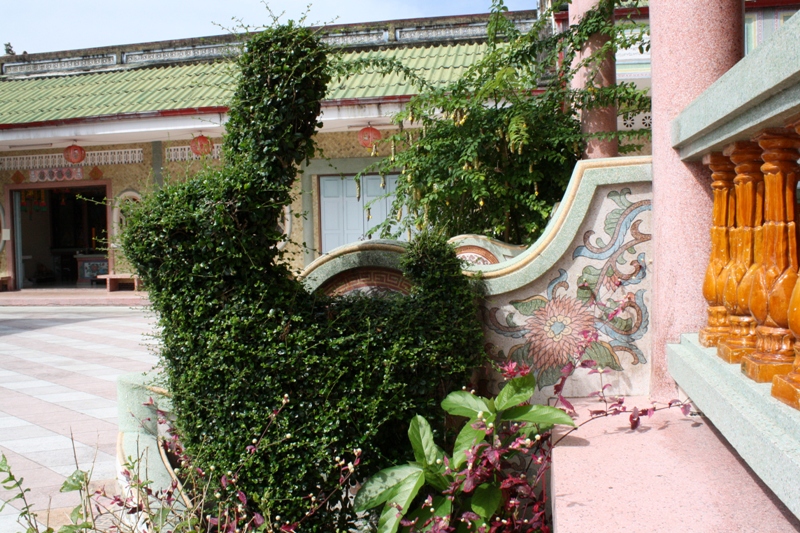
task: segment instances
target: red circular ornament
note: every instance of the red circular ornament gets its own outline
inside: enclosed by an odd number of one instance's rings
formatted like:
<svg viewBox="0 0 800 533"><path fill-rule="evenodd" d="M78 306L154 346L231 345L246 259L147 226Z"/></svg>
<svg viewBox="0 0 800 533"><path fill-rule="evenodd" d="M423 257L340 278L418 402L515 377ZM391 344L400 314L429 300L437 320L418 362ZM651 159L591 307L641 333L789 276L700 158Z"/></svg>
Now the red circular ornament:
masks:
<svg viewBox="0 0 800 533"><path fill-rule="evenodd" d="M64 149L63 155L66 161L72 164L77 164L81 162L85 159L86 154L85 150L81 147L73 144Z"/></svg>
<svg viewBox="0 0 800 533"><path fill-rule="evenodd" d="M380 131L373 127L369 126L361 129L358 133L358 140L361 145L366 148L372 148L376 141L381 140L381 135Z"/></svg>
<svg viewBox="0 0 800 533"><path fill-rule="evenodd" d="M211 154L214 146L212 141L203 135L199 135L191 140L190 144L190 148L193 153L198 156L203 156Z"/></svg>

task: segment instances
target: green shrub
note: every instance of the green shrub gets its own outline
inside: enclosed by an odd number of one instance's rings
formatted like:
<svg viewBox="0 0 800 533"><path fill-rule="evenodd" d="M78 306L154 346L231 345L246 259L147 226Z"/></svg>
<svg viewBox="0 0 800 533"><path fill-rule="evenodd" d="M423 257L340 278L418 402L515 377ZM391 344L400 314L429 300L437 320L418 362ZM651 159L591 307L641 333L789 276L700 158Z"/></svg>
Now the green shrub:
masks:
<svg viewBox="0 0 800 533"><path fill-rule="evenodd" d="M452 250L441 237L422 235L411 244L404 269L415 286L412 296L326 298L311 294L291 275L276 246L282 237L274 224L289 199L297 164L315 153L312 136L329 77L327 50L309 30L289 24L268 30L249 41L240 61L242 76L231 108L225 145L225 168L209 169L185 183L169 184L131 208L122 240L124 251L146 284L162 328L162 360L173 396L178 428L187 450L202 468L213 466L218 475L239 464L250 465L240 472L237 486L257 501L265 515L297 521L310 506L307 498L336 486L336 479L321 477L339 468L336 458L363 448L361 474L368 475L405 455L396 449L414 412L434 421L435 431L443 432L444 418L437 405L455 384L465 383L473 367L482 363L482 335L474 307L475 293ZM316 513L303 530L321 531L344 525L349 515L331 511ZM291 398L281 417L263 436L268 445L254 450L250 444L267 429L273 408L286 393Z"/></svg>

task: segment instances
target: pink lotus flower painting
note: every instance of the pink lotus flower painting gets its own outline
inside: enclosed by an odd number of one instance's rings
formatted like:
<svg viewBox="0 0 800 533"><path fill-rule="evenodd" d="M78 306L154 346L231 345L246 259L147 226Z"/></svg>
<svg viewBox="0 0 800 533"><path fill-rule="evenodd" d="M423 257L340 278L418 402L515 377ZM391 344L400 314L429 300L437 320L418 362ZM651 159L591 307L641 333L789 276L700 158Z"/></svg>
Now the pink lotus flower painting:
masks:
<svg viewBox="0 0 800 533"><path fill-rule="evenodd" d="M562 369L570 363L577 367L583 361L595 361L599 368L623 371L623 363L635 365L647 363L647 359L637 344L649 329L649 315L645 300L646 289L638 287L647 276L645 254L635 248L652 237L639 231L641 213L650 210L650 201L631 202L627 197L631 190L624 189L607 194L616 206L605 218L605 238L596 237L593 231L585 231L582 245L575 247L572 259L585 258L589 261L571 283L569 273L563 269L549 282L545 293L508 302L512 309L495 307L482 309L487 330L520 342L504 352L489 344L490 352L503 363L511 361L530 366L535 374L540 388L555 384L561 376Z"/></svg>

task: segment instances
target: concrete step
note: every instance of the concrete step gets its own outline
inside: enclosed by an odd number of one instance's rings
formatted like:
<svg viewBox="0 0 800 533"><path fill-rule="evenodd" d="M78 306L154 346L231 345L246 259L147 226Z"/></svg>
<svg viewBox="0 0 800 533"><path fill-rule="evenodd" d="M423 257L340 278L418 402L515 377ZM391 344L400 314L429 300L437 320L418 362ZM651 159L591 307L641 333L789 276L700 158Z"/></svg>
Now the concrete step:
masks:
<svg viewBox="0 0 800 533"><path fill-rule="evenodd" d="M145 291L117 291L109 292L103 287L99 288L34 288L17 291L6 291L0 292L0 307L7 306L130 306L136 307L150 305L147 295Z"/></svg>
<svg viewBox="0 0 800 533"><path fill-rule="evenodd" d="M652 418L643 418L640 428L631 431L628 414L603 418L591 422L563 440L554 450L551 483L555 533L606 533L637 532L658 533L691 532L783 532L800 531L800 521L753 472L707 418L699 415L685 417L678 408L655 412ZM588 410L603 408L595 400L581 399L573 402L581 417L578 421L588 419ZM647 397L626 398L627 408L651 406Z"/></svg>
<svg viewBox="0 0 800 533"><path fill-rule="evenodd" d="M667 349L669 370L673 377L699 408L713 423L719 431L760 478L787 506L795 515L800 516L800 412L778 401L770 395L771 385L755 383L742 374L738 364L728 364L716 356L715 350L702 347L697 340L697 335L683 335L679 345L668 345Z"/></svg>

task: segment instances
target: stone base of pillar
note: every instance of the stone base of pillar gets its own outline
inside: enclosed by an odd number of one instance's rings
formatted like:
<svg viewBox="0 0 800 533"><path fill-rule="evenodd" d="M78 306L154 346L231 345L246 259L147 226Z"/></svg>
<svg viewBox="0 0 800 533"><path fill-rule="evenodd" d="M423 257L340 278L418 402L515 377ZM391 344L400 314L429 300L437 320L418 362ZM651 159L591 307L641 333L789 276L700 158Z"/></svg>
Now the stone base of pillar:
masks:
<svg viewBox="0 0 800 533"><path fill-rule="evenodd" d="M788 375L778 375L773 378L771 392L772 396L796 409L800 409L800 358L800 343L794 342L795 363L793 369Z"/></svg>
<svg viewBox="0 0 800 533"><path fill-rule="evenodd" d="M756 343L756 322L754 318L750 316L728 316L730 331L729 336L719 342L717 346L717 355L726 362L733 364L739 364L743 357L751 354L755 351Z"/></svg>
<svg viewBox="0 0 800 533"><path fill-rule="evenodd" d="M741 365L742 373L757 383L768 383L772 381L775 376L788 374L792 369L793 365L792 362L782 362L762 359L753 354L741 358Z"/></svg>
<svg viewBox="0 0 800 533"><path fill-rule="evenodd" d="M778 375L773 378L772 384L771 395L782 402L789 405L794 408L800 410L800 380L800 374L793 372L788 375Z"/></svg>
<svg viewBox="0 0 800 533"><path fill-rule="evenodd" d="M757 326L756 350L751 354L743 358L741 362L742 372L751 379L760 383L767 383L772 382L775 376L788 374L792 369L795 357L794 348L794 337L790 329L764 326Z"/></svg>
<svg viewBox="0 0 800 533"><path fill-rule="evenodd" d="M729 364L739 364L745 356L751 355L754 351L754 347L733 347L727 344L727 339L720 342L717 347L717 356Z"/></svg>
<svg viewBox="0 0 800 533"><path fill-rule="evenodd" d="M728 322L727 309L723 306L714 306L708 308L708 326L702 329L699 333L699 340L702 346L707 347L715 347L725 338L730 334L730 327Z"/></svg>

